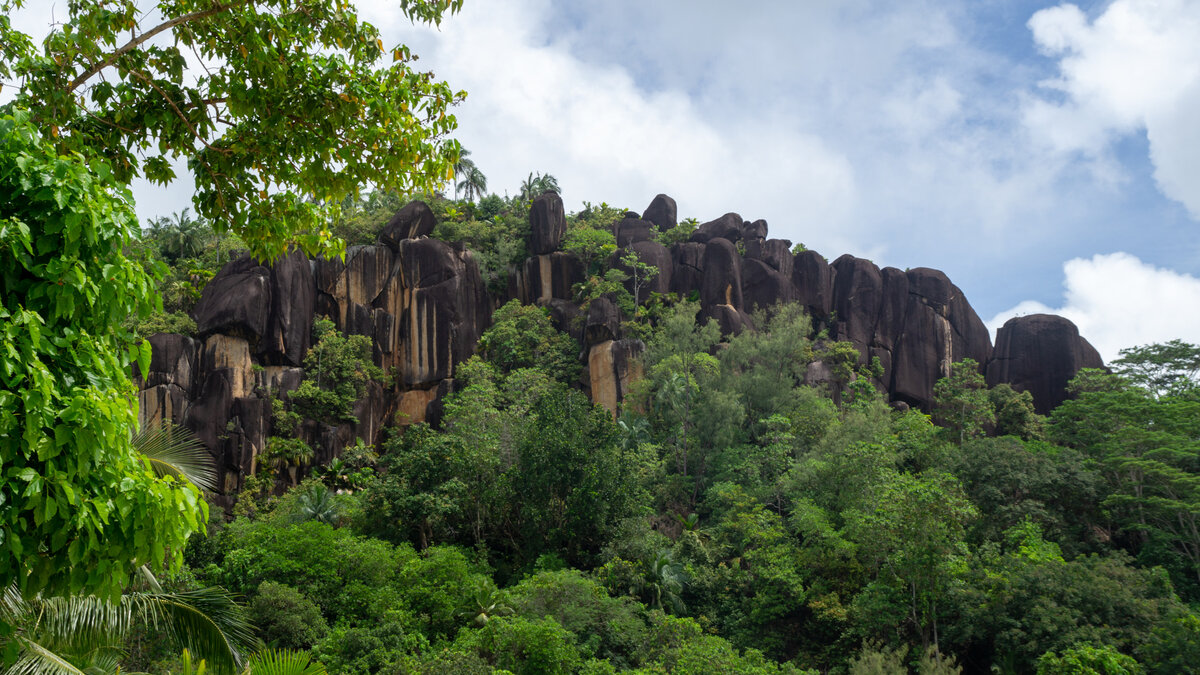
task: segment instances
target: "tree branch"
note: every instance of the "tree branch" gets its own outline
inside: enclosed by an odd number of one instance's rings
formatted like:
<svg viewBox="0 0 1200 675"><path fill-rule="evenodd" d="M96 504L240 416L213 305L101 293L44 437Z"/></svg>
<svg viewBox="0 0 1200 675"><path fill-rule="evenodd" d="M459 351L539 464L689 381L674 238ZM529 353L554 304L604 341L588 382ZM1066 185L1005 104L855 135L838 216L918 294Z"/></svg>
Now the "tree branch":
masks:
<svg viewBox="0 0 1200 675"><path fill-rule="evenodd" d="M129 72L143 81L157 92L167 102L195 139L202 143L207 149L224 154L228 154L229 150L212 146L205 137L203 137L170 96L151 78L139 71L131 70Z"/></svg>
<svg viewBox="0 0 1200 675"><path fill-rule="evenodd" d="M228 4L218 5L211 8L176 17L157 26L148 31L134 37L103 60L93 65L74 79L67 87L67 94L72 92L106 67L114 64L119 58L153 37L178 25L217 14L236 6L246 4L250 0L240 0Z"/></svg>

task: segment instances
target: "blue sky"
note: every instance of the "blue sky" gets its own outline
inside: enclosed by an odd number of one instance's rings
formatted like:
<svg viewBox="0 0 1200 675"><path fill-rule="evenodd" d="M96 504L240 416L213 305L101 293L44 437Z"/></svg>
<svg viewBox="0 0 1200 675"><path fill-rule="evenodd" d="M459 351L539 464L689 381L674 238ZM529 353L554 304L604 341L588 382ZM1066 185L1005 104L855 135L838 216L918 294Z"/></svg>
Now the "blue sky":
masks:
<svg viewBox="0 0 1200 675"><path fill-rule="evenodd" d="M641 211L659 191L677 199L681 215L708 221L728 211L769 221L772 236L802 242L831 259L847 252L900 268L925 266L944 270L992 327L1018 312L1054 311L1073 319L1107 359L1125 346L1180 337L1200 344L1200 108L1200 0L1116 0L1057 4L1024 0L823 0L732 3L712 0L503 0L467 0L462 14L445 19L439 29L412 26L389 0L356 0L363 15L381 29L386 43L410 43L426 68L470 95L456 112L461 140L498 193L511 192L533 170L556 175L569 209L600 201ZM187 206L186 184L163 192L138 186L139 211L145 218ZM37 0L22 20L35 23L66 0Z"/></svg>

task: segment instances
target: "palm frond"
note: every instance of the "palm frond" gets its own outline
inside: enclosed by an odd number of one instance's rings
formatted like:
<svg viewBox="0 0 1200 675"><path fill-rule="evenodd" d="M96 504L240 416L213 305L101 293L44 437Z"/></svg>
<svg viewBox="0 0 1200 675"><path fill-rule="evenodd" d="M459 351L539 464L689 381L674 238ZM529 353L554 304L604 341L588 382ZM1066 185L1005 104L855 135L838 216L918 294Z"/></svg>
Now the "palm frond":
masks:
<svg viewBox="0 0 1200 675"><path fill-rule="evenodd" d="M147 459L158 476L170 475L187 479L203 490L213 492L219 488L218 476L212 456L198 438L187 429L169 424L145 428L133 438L134 448Z"/></svg>
<svg viewBox="0 0 1200 675"><path fill-rule="evenodd" d="M5 675L86 675L84 672L53 651L27 638L16 637L21 649L20 657L5 673Z"/></svg>
<svg viewBox="0 0 1200 675"><path fill-rule="evenodd" d="M10 624L14 623L26 614L28 607L16 584L14 583L6 587L0 597L0 619Z"/></svg>
<svg viewBox="0 0 1200 675"><path fill-rule="evenodd" d="M36 601L41 618L32 636L38 640L47 648L65 656L78 656L117 646L131 628L133 618L127 607L92 596L48 597Z"/></svg>
<svg viewBox="0 0 1200 675"><path fill-rule="evenodd" d="M150 627L163 631L179 645L189 649L194 654L204 656L211 670L218 672L235 672L245 663L244 655L257 640L244 608L222 589L212 587L173 593L130 593L122 598L122 606L128 606L131 614Z"/></svg>
<svg viewBox="0 0 1200 675"><path fill-rule="evenodd" d="M322 663L313 662L309 653L304 651L266 649L254 654L250 659L248 666L242 675L326 675L327 671Z"/></svg>

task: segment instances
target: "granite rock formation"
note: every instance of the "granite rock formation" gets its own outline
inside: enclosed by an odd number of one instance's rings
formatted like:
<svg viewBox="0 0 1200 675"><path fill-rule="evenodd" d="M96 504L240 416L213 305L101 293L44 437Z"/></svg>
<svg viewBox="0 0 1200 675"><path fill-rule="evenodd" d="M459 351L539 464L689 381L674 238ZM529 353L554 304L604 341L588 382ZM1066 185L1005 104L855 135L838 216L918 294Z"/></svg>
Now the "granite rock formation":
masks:
<svg viewBox="0 0 1200 675"><path fill-rule="evenodd" d="M740 215L730 212L717 219L701 224L691 236L691 241L699 243L707 243L715 238L722 238L732 243L739 241L741 237L742 226L745 222Z"/></svg>
<svg viewBox="0 0 1200 675"><path fill-rule="evenodd" d="M441 420L444 397L455 389L455 366L472 355L494 309L510 299L546 307L555 326L580 342L583 375L577 384L614 415L632 382L641 376L642 341L624 335L627 318L611 296L582 305L576 301L576 285L585 280L584 263L560 249L566 226L562 200L553 192L536 197L530 209L529 258L510 272L507 294L489 294L473 254L461 245L428 238L435 225L432 210L421 201L407 204L384 226L375 245L350 247L344 260L308 259L296 251L269 265L245 256L229 262L207 285L193 312L198 328L196 337L154 335L149 373L137 373L142 424L169 421L191 428L219 461L226 490L235 490L260 461L272 430L271 399L300 387L315 318L328 315L342 332L370 337L374 362L393 375L387 386L373 383L354 409L358 423L330 426L306 421L301 435L314 449L315 463L327 462L357 437L376 443L384 426ZM831 263L812 250L792 253L790 241L769 238L767 222L729 213L698 227L688 241L667 248L655 238L678 223L674 200L659 194L641 215L631 211L611 225L619 249L607 261L611 267L626 268L621 259L631 252L658 272L638 280L638 302L646 302L655 292L699 299L699 321L714 320L726 335L754 329L753 312L784 303L801 303L813 319L813 330L854 345L864 366L877 358L884 371L876 382L896 405L930 408L935 381L950 373L950 364L968 357L981 364L990 385L1006 382L1032 394L1038 412L1047 412L1064 399L1066 382L1079 368L1104 366L1096 352L1066 318L1042 315L1013 318L1000 330L994 350L987 329L956 286L943 273L930 269L880 269L868 260L845 255ZM819 384L832 378L828 364L812 363L807 380Z"/></svg>
<svg viewBox="0 0 1200 675"><path fill-rule="evenodd" d="M558 194L553 192L546 192L533 200L530 212L530 232L529 249L531 254L538 255L553 253L559 249L566 229L565 213L563 203Z"/></svg>
<svg viewBox="0 0 1200 675"><path fill-rule="evenodd" d="M1076 326L1069 320L1056 315L1034 314L1011 318L998 330L996 345L986 370L987 384L991 386L1004 382L1021 391L1029 391L1033 398L1036 411L1041 414L1047 414L1066 399L1066 384L1081 368L1103 368L1104 364L1096 349L1080 335Z"/></svg>
<svg viewBox="0 0 1200 675"><path fill-rule="evenodd" d="M651 202L640 218L654 224L658 229L663 231L673 228L677 225L677 206L674 199L664 194L658 194Z"/></svg>
<svg viewBox="0 0 1200 675"><path fill-rule="evenodd" d="M431 208L424 202L418 200L409 203L398 211L385 225L379 235L379 241L393 248L401 241L431 235L436 225L436 220Z"/></svg>

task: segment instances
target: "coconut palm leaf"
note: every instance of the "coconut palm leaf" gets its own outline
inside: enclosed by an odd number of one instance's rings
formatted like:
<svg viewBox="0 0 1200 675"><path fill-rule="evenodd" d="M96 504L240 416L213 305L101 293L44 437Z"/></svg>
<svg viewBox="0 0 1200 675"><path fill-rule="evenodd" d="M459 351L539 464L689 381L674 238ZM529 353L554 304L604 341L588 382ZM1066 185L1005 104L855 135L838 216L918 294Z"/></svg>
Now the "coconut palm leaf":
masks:
<svg viewBox="0 0 1200 675"><path fill-rule="evenodd" d="M16 639L21 650L21 654L17 661L8 669L2 672L6 675L87 675L84 671L76 667L57 654L32 641L18 636Z"/></svg>
<svg viewBox="0 0 1200 675"><path fill-rule="evenodd" d="M341 506L336 499L334 494L323 483L313 483L300 496L298 500L298 507L291 517L292 522L297 523L314 520L336 527L341 520Z"/></svg>
<svg viewBox="0 0 1200 675"><path fill-rule="evenodd" d="M247 667L242 675L326 675L327 671L324 666L318 662L312 662L309 652L301 651L266 649L251 656Z"/></svg>
<svg viewBox="0 0 1200 675"><path fill-rule="evenodd" d="M10 585L0 595L0 621L11 625L17 622L19 618L24 616L27 611L27 605L15 583Z"/></svg>
<svg viewBox="0 0 1200 675"><path fill-rule="evenodd" d="M234 672L245 663L245 655L257 641L244 609L225 590L215 587L205 587L188 591L169 593L130 593L122 598L122 605L142 623L167 634L173 641L198 655L202 655L214 672Z"/></svg>
<svg viewBox="0 0 1200 675"><path fill-rule="evenodd" d="M157 476L170 475L187 479L203 490L216 491L218 487L218 475L211 455L199 439L186 428L166 424L146 428L136 435L133 440L134 448L149 461Z"/></svg>
<svg viewBox="0 0 1200 675"><path fill-rule="evenodd" d="M3 675L87 675L116 672L123 653L121 643L135 625L144 625L161 632L178 645L205 657L215 672L237 673L245 661L244 655L256 640L243 608L220 588L204 588L180 592L164 592L148 571L143 571L151 591L130 591L115 603L91 596L40 598L25 603L12 587L4 595L3 605L5 613L13 609L17 632L13 637L19 649L19 660Z"/></svg>

